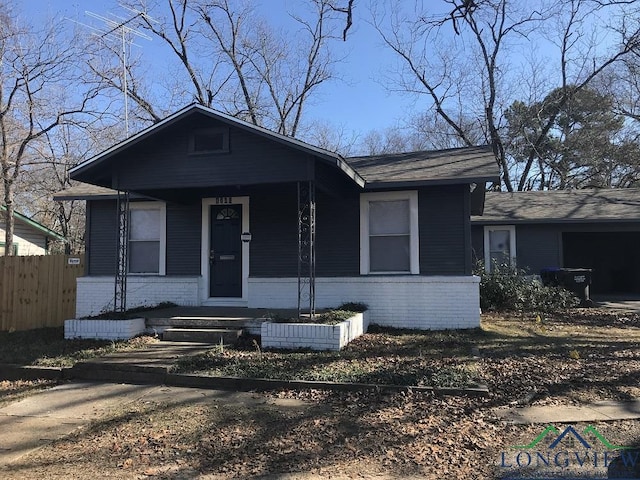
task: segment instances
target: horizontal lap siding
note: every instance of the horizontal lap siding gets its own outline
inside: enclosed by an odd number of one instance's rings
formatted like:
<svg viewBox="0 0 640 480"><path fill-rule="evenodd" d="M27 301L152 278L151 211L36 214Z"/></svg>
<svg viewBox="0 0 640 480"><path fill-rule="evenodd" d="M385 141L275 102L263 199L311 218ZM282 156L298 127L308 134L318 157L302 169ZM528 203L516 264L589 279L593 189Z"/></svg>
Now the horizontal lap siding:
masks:
<svg viewBox="0 0 640 480"><path fill-rule="evenodd" d="M111 200L87 201L87 213L88 223L86 227L87 245L89 246L87 254L88 268L88 274L96 276L101 275L115 275L115 270L117 249L116 245L117 225L116 202Z"/></svg>
<svg viewBox="0 0 640 480"><path fill-rule="evenodd" d="M196 204L182 205L168 203L166 208L167 212L166 229L167 234L166 241L166 275L200 275L201 267L201 202Z"/></svg>
<svg viewBox="0 0 640 480"><path fill-rule="evenodd" d="M229 127L229 153L207 154L188 154L189 135L193 129L212 127L226 127L222 124L206 117L198 117L199 121L186 122L169 129L161 136L155 137L131 148L126 155L120 158L118 167L117 182L122 189L143 190L169 188L227 186L295 181L307 179L310 171L309 164L311 157L283 145L237 128Z"/></svg>
<svg viewBox="0 0 640 480"><path fill-rule="evenodd" d="M317 199L316 267L316 275L321 277L342 276L352 276L359 275L360 259L359 194L355 194L342 198L331 197L318 192Z"/></svg>
<svg viewBox="0 0 640 480"><path fill-rule="evenodd" d="M542 268L560 266L560 226L544 225L516 225L516 260L517 266L532 274L538 274ZM484 226L475 224L472 228L472 242L474 253L474 260L484 260Z"/></svg>
<svg viewBox="0 0 640 480"><path fill-rule="evenodd" d="M257 189L252 192L250 198L250 227L252 235L250 246L250 275L257 277L286 277L297 276L297 192L295 184L274 186L268 189Z"/></svg>
<svg viewBox="0 0 640 480"><path fill-rule="evenodd" d="M516 225L516 260L518 267L523 269L532 274L539 274L541 269L549 267L561 267L561 227L549 225Z"/></svg>
<svg viewBox="0 0 640 480"><path fill-rule="evenodd" d="M477 225L472 225L471 228L472 254L472 259L474 264L480 261L484 262L484 227Z"/></svg>
<svg viewBox="0 0 640 480"><path fill-rule="evenodd" d="M467 258L470 254L470 246L465 232L466 224L469 220L468 215L468 205L464 204L470 200L463 189L469 189L468 185L447 186L426 188L419 190L419 199L420 275L467 275Z"/></svg>

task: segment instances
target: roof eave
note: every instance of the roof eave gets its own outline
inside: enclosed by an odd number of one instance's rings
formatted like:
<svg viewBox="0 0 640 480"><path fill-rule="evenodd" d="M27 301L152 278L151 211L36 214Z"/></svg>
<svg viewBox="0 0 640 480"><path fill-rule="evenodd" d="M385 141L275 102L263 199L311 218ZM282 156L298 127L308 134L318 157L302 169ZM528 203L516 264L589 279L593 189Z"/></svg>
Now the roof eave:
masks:
<svg viewBox="0 0 640 480"><path fill-rule="evenodd" d="M635 218L631 219L625 218L608 218L600 219L596 218L582 219L553 218L545 219L531 219L521 218L515 219L511 218L499 219L484 219L480 216L474 216L470 219L472 224L483 225L501 225L524 224L582 224L605 223L640 223L640 218Z"/></svg>
<svg viewBox="0 0 640 480"><path fill-rule="evenodd" d="M14 218L24 223L37 230L41 233L50 238L60 241L67 242L66 238L41 224L17 212L14 212Z"/></svg>
<svg viewBox="0 0 640 480"><path fill-rule="evenodd" d="M372 190L398 188L412 188L424 186L438 186L477 183L475 184L497 181L499 177L489 176L483 176L475 177L457 177L437 179L430 179L406 181L376 181L366 182L365 189Z"/></svg>

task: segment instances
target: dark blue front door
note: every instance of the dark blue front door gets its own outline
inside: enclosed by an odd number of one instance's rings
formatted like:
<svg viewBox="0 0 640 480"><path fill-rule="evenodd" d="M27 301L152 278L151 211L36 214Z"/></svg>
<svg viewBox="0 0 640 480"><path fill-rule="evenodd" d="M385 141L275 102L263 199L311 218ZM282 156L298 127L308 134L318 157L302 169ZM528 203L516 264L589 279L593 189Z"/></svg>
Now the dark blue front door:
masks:
<svg viewBox="0 0 640 480"><path fill-rule="evenodd" d="M210 230L210 250L209 254L210 270L210 297L242 297L242 244L241 240L242 222L242 205L237 205L211 206Z"/></svg>

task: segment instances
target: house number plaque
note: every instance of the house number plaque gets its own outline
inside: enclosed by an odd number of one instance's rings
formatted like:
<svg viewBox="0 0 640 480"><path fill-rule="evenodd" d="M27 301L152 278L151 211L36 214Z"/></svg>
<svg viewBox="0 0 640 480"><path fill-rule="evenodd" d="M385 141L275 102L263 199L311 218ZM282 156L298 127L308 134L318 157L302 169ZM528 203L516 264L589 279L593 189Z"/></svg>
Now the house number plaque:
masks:
<svg viewBox="0 0 640 480"><path fill-rule="evenodd" d="M216 203L217 205L221 205L232 204L232 197L216 197Z"/></svg>

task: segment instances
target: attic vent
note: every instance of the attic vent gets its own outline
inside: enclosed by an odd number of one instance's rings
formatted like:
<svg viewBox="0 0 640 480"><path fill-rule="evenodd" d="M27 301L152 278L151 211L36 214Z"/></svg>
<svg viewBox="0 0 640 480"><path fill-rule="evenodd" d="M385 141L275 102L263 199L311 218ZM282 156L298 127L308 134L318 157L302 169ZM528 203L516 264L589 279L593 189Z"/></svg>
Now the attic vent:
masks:
<svg viewBox="0 0 640 480"><path fill-rule="evenodd" d="M191 134L189 144L189 154L212 153L224 153L229 151L229 132L228 128L212 128L196 130Z"/></svg>

